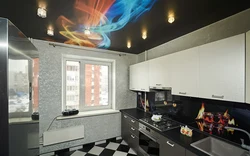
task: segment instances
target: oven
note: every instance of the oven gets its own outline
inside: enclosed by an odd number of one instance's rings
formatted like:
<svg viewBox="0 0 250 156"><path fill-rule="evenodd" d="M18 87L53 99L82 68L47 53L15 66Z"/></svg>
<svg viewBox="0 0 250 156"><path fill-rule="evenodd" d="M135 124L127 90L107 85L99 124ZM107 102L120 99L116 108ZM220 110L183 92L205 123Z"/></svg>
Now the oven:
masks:
<svg viewBox="0 0 250 156"><path fill-rule="evenodd" d="M143 124L139 123L139 143L140 151L144 154L150 156L159 156L160 148L159 141L159 134L154 131Z"/></svg>

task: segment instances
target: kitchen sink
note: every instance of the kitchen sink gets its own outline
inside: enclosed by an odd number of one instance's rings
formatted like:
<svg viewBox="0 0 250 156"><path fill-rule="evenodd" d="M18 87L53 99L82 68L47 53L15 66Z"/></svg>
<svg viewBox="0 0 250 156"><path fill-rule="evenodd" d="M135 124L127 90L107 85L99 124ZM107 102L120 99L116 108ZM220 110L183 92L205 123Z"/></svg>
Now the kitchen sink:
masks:
<svg viewBox="0 0 250 156"><path fill-rule="evenodd" d="M197 149L211 156L249 156L249 152L245 150L238 147L237 147L225 142L212 137L208 137L193 143L190 145Z"/></svg>

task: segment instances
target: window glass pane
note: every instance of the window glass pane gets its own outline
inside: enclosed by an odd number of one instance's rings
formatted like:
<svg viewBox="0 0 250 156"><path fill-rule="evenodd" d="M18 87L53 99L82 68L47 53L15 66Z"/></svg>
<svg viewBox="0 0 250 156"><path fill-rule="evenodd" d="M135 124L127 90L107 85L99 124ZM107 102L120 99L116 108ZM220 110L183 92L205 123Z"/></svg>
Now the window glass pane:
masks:
<svg viewBox="0 0 250 156"><path fill-rule="evenodd" d="M29 64L28 60L17 60L9 59L9 113L18 112L29 112L29 102L30 104L29 95L29 67L28 69Z"/></svg>
<svg viewBox="0 0 250 156"><path fill-rule="evenodd" d="M38 84L39 72L39 58L35 58L34 60L33 58L33 80L32 85L33 89L31 90L33 90L33 94L31 95L33 95L32 102L33 112L37 112L38 111L39 97L39 90L38 86L39 82Z"/></svg>
<svg viewBox="0 0 250 156"><path fill-rule="evenodd" d="M76 108L74 109L79 109L79 101L80 83L79 77L80 75L80 63L78 62L70 61L66 61L66 98L66 109L71 109Z"/></svg>
<svg viewBox="0 0 250 156"><path fill-rule="evenodd" d="M103 65L85 64L85 105L88 106L107 106L109 103L109 79L109 70L108 66Z"/></svg>

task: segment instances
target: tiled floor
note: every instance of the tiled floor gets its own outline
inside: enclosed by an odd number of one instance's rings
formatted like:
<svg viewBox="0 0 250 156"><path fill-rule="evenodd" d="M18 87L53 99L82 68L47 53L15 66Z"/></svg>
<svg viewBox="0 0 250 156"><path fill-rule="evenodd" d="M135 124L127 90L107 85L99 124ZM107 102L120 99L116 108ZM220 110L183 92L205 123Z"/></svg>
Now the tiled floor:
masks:
<svg viewBox="0 0 250 156"><path fill-rule="evenodd" d="M69 155L72 156L136 156L136 153L129 147L125 141L121 140L117 140L112 142L107 143L97 144L94 146L84 146L83 148L76 151L71 151Z"/></svg>

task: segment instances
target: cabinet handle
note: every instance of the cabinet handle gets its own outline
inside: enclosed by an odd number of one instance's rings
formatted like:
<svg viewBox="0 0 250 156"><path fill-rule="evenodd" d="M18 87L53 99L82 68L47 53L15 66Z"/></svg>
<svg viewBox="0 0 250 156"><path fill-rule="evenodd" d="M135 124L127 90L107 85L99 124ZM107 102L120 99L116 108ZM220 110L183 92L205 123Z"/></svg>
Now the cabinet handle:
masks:
<svg viewBox="0 0 250 156"><path fill-rule="evenodd" d="M156 86L161 86L161 84L156 84Z"/></svg>
<svg viewBox="0 0 250 156"><path fill-rule="evenodd" d="M131 136L134 140L135 137L132 135Z"/></svg>
<svg viewBox="0 0 250 156"><path fill-rule="evenodd" d="M188 93L186 92L179 92L179 94L186 95Z"/></svg>
<svg viewBox="0 0 250 156"><path fill-rule="evenodd" d="M125 116L124 114L124 118L127 118L126 114Z"/></svg>
<svg viewBox="0 0 250 156"><path fill-rule="evenodd" d="M214 98L223 99L224 97L224 95L220 96L214 95L211 96Z"/></svg>
<svg viewBox="0 0 250 156"><path fill-rule="evenodd" d="M168 140L167 143L169 146L174 147L174 144L171 144Z"/></svg>
<svg viewBox="0 0 250 156"><path fill-rule="evenodd" d="M135 123L135 121L133 120L130 121L133 123Z"/></svg>
<svg viewBox="0 0 250 156"><path fill-rule="evenodd" d="M134 131L135 130L132 126L131 129L132 130Z"/></svg>

